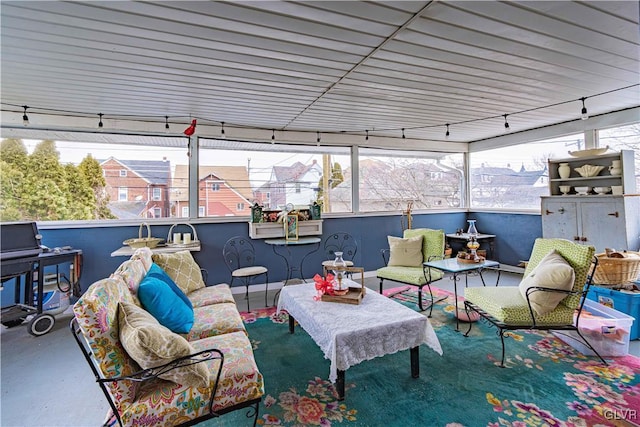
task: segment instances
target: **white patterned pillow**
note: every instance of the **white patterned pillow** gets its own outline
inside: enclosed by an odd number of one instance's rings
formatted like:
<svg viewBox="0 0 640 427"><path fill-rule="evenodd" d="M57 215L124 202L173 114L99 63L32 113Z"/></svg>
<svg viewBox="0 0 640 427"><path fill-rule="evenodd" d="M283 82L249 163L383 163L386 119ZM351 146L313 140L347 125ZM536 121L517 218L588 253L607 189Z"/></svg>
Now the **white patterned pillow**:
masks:
<svg viewBox="0 0 640 427"><path fill-rule="evenodd" d="M553 250L543 258L537 266L523 279L519 285L520 292L525 301L527 290L531 287L544 287L568 291L572 290L575 279L575 271L557 250ZM566 293L543 291L532 291L529 295L529 300L534 311L541 316L554 310L556 307L567 295Z"/></svg>
<svg viewBox="0 0 640 427"><path fill-rule="evenodd" d="M142 308L133 304L121 302L118 307L119 315L119 329L121 342L130 357L136 361L143 369L153 368L170 362L180 357L189 355L196 352L186 339L163 326L149 313ZM209 386L209 372L206 363L197 363L187 366L174 369L161 375L160 378L182 385L205 387Z"/></svg>
<svg viewBox="0 0 640 427"><path fill-rule="evenodd" d="M152 258L155 263L164 270L186 295L205 286L200 268L191 255L190 251L186 250L167 254L153 254Z"/></svg>
<svg viewBox="0 0 640 427"><path fill-rule="evenodd" d="M423 236L421 235L416 237L406 238L388 236L388 241L390 249L390 258L387 266L421 267L423 262L422 246Z"/></svg>

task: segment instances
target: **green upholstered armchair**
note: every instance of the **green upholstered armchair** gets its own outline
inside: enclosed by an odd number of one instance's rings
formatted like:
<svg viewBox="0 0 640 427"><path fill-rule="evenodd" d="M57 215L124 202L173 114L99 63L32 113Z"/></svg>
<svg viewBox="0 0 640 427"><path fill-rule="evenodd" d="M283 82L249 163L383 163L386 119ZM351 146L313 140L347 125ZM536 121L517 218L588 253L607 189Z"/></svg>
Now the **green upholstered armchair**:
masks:
<svg viewBox="0 0 640 427"><path fill-rule="evenodd" d="M465 308L468 316L472 310L498 328L502 346L501 367L504 367L505 349L504 332L510 330L534 329L541 330L568 330L575 331L595 354L606 364L604 360L577 328L586 295L591 284L592 268L597 267L597 260L594 256L595 247L582 245L563 239L537 238L535 242L520 286L473 287L465 289ZM571 275L562 277L562 271L568 271ZM472 323L470 323L465 336L471 331ZM560 284L563 279L565 284Z"/></svg>
<svg viewBox="0 0 640 427"><path fill-rule="evenodd" d="M425 311L422 294L424 285L428 287L430 299L430 311L429 316L430 318L433 306L433 296L430 285L433 282L443 277L443 272L437 269L425 268L422 265L418 266L411 266L389 265L390 255L390 249L383 249L381 252L386 266L377 270L377 276L380 280L380 294L383 290L384 279L418 287L418 303L420 310ZM424 228L417 229L408 229L404 231L403 236L405 239L422 236L422 262L425 262L436 259L443 259L445 246L445 234L443 230L439 230Z"/></svg>

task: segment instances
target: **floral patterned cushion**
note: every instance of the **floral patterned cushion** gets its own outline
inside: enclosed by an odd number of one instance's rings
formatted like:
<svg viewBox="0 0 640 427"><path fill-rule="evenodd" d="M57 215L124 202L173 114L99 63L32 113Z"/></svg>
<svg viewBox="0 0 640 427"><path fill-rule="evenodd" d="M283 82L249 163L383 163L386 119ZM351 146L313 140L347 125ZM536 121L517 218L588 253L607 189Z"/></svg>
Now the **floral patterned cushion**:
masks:
<svg viewBox="0 0 640 427"><path fill-rule="evenodd" d="M122 345L119 337L118 316L118 305L120 301L128 302L134 304L134 299L127 286L119 275L93 283L73 307L73 310L81 331L99 364L99 369L106 378L118 377L131 374L140 370L139 366L126 352ZM107 384L107 386L120 412L134 400L138 387L138 383L126 380Z"/></svg>
<svg viewBox="0 0 640 427"><path fill-rule="evenodd" d="M207 286L191 292L188 297L194 308L221 303L235 303L235 301L228 284L219 284L212 286Z"/></svg>
<svg viewBox="0 0 640 427"><path fill-rule="evenodd" d="M465 299L479 307L496 319L507 324L514 325L532 325L531 313L526 301L522 296L518 286L499 286L497 287L475 287L465 288L464 295ZM542 316L537 315L534 310L535 319L538 325L570 325L573 321L574 310L567 307L563 304L559 304L554 310Z"/></svg>
<svg viewBox="0 0 640 427"><path fill-rule="evenodd" d="M129 259L121 264L111 276L112 277L121 277L128 287L135 300L137 305L140 305L139 301L137 297L138 287L140 283L145 276L148 270L145 266L143 261L139 259Z"/></svg>
<svg viewBox="0 0 640 427"><path fill-rule="evenodd" d="M122 415L123 425L128 426L151 425L158 426L171 426L189 421L207 414L210 400L210 387L189 387L158 379L146 382L141 385L135 401ZM260 398L264 393L264 381L254 361L251 343L243 332L235 332L192 342L192 346L198 351L213 348L221 350L224 354L224 362L217 391L214 400L213 410L218 411L240 403ZM215 381L219 360L206 361L210 369L210 382Z"/></svg>
<svg viewBox="0 0 640 427"><path fill-rule="evenodd" d="M236 303L219 303L217 304L194 308L194 324L189 333L183 336L190 342L209 337L227 333L240 331L246 333L244 324L235 304Z"/></svg>

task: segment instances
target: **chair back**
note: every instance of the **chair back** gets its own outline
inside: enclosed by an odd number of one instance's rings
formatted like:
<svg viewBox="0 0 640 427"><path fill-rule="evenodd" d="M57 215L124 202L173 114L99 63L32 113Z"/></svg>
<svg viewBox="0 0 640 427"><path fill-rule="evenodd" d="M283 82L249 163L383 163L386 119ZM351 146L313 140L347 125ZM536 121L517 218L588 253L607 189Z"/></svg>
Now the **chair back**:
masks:
<svg viewBox="0 0 640 427"><path fill-rule="evenodd" d="M445 235L444 230L439 229L419 228L417 229L405 229L403 236L405 238L410 238L418 236L423 236L423 246L422 250L424 262L431 260L434 257L443 257L445 248Z"/></svg>
<svg viewBox="0 0 640 427"><path fill-rule="evenodd" d="M327 260L335 260L335 252L342 252L344 260L354 261L357 250L357 244L353 236L345 232L337 232L327 237L324 243L324 250Z"/></svg>
<svg viewBox="0 0 640 427"><path fill-rule="evenodd" d="M225 244L223 248L223 257L226 265L231 272L240 268L250 267L255 265L255 250L253 245L246 236L236 236L229 239Z"/></svg>
<svg viewBox="0 0 640 427"><path fill-rule="evenodd" d="M587 277L589 273L595 252L595 248L591 246L578 244L565 239L551 238L537 238L535 242L523 277L527 277L532 270L536 267L545 256L555 249L571 266L575 272L575 281L572 290L577 293L582 292L587 282ZM581 298L581 294L571 294L564 298L561 302L570 308L576 309L580 306Z"/></svg>

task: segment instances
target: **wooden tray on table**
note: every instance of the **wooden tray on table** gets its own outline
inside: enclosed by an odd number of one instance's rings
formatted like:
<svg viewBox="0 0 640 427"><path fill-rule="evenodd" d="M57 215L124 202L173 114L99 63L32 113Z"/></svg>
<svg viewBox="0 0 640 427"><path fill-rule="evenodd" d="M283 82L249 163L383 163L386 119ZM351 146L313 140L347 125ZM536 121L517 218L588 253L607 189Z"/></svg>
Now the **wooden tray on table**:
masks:
<svg viewBox="0 0 640 427"><path fill-rule="evenodd" d="M330 295L324 294L320 297L322 301L343 303L355 305L359 305L366 293L366 287L364 284L364 269L360 267L343 267L323 266L325 278L327 273L333 271L338 270L350 273L360 273L360 287L353 286L349 286L348 291L345 295ZM351 279L342 279L347 280L355 285L359 284Z"/></svg>

